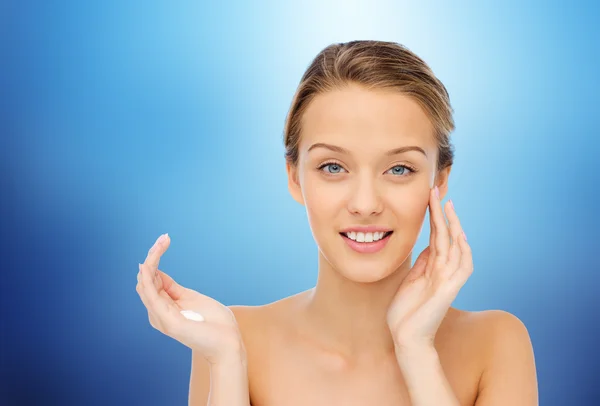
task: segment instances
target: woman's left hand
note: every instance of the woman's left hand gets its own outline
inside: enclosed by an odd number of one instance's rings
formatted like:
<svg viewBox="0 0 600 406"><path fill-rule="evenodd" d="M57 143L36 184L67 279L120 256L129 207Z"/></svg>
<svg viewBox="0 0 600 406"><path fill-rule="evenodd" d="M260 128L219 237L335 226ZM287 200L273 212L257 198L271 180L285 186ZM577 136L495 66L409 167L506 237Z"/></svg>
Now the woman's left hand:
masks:
<svg viewBox="0 0 600 406"><path fill-rule="evenodd" d="M431 232L429 246L420 254L415 263L401 284L387 311L387 322L393 337L397 350L427 347L432 348L436 332L454 299L473 271L472 253L451 201L444 205L449 224L445 221L437 188L430 189L429 204Z"/></svg>

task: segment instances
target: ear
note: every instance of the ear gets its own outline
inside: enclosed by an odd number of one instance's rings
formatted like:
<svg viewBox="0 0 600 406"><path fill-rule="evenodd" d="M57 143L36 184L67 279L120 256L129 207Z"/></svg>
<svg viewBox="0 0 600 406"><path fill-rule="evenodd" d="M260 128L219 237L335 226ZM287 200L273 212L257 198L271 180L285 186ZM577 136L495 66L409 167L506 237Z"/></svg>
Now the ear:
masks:
<svg viewBox="0 0 600 406"><path fill-rule="evenodd" d="M292 165L288 162L286 162L286 168L288 176L288 188L292 196L296 201L302 205L304 205L304 201L301 188L299 181L298 170L298 166Z"/></svg>
<svg viewBox="0 0 600 406"><path fill-rule="evenodd" d="M440 201L444 198L448 191L448 183L449 177L452 167L453 166L448 166L439 172L436 177L435 183L438 187L440 194Z"/></svg>

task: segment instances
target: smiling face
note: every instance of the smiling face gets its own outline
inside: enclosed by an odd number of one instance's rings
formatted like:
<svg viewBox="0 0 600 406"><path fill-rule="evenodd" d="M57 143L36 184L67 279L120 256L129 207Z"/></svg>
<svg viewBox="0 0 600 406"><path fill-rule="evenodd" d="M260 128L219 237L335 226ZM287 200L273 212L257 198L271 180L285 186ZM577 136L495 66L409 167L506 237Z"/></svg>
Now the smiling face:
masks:
<svg viewBox="0 0 600 406"><path fill-rule="evenodd" d="M436 176L437 148L432 123L417 102L400 92L391 90L368 90L352 83L346 87L318 95L311 101L302 118L302 132L297 166L287 165L290 191L294 199L306 207L310 227L321 254L331 267L349 279L359 282L373 282L389 276L407 260L419 235L427 209L430 189L435 183L441 186L440 194L444 193L450 166ZM374 225L392 231L381 248L370 242L376 252L362 252L356 251L370 244L350 241L340 231Z"/></svg>

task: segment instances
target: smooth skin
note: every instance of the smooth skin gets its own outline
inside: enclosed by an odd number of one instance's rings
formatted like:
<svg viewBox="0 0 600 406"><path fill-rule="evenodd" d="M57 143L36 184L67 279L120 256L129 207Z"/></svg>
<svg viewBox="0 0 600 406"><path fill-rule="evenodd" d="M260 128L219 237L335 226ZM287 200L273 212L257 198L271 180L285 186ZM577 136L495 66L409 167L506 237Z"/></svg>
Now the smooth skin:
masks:
<svg viewBox="0 0 600 406"><path fill-rule="evenodd" d="M137 291L148 309L151 325L191 348L192 354L189 405L248 405L251 398L253 406L286 405L394 405L529 406L538 405L537 382L533 351L527 329L517 317L504 311L465 312L449 306L474 270L471 251L451 201L442 208L450 168L438 172L436 146L428 117L412 99L395 92L374 92L355 85L317 96L304 114L299 163L297 167L287 166L291 197L306 207L310 227L319 248L319 272L316 287L264 306L224 306L201 294L182 287L158 269L158 260L171 243L168 237L157 243L142 266ZM359 254L350 249L338 234L346 226L370 224L387 226L395 230L385 248L377 254ZM411 267L411 254L428 209L430 217L430 242ZM178 313L182 309L194 310L206 317L206 322L191 322ZM390 157L385 152L402 145L417 145L424 153L412 149ZM322 147L310 149L316 142L344 147L343 153ZM411 166L416 172L391 170L403 165Z"/></svg>

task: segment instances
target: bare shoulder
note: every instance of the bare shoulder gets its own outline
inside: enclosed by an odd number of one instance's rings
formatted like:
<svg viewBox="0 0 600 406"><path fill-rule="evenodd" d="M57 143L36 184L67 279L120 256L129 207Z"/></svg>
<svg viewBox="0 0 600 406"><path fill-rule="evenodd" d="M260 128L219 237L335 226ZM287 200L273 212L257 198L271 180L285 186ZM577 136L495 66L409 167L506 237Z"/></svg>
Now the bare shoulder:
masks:
<svg viewBox="0 0 600 406"><path fill-rule="evenodd" d="M482 334L491 339L500 335L501 337L506 335L523 334L528 335L527 329L524 323L515 315L507 311L501 310L467 311L452 308L448 315L448 319L453 325L474 333Z"/></svg>
<svg viewBox="0 0 600 406"><path fill-rule="evenodd" d="M477 353L478 358L489 363L490 358L499 352L520 349L526 353L531 346L531 342L528 330L522 320L512 313L502 310L467 311L451 308L441 329L445 334L463 342L467 341Z"/></svg>
<svg viewBox="0 0 600 406"><path fill-rule="evenodd" d="M528 362L533 360L532 344L529 332L523 321L515 315L509 312L501 310L486 310L488 311L475 312L471 314L472 321L477 327L484 338L486 343L484 355L488 361L488 368L492 366L492 363L497 362L499 356L523 357L522 359Z"/></svg>
<svg viewBox="0 0 600 406"><path fill-rule="evenodd" d="M235 317L237 322L245 344L249 341L253 341L254 337L259 336L262 341L271 333L274 333L276 329L280 329L286 324L285 321L289 319L289 315L294 309L299 300L306 296L309 291L304 291L278 300L267 304L254 306L246 305L241 305L229 306Z"/></svg>
<svg viewBox="0 0 600 406"><path fill-rule="evenodd" d="M499 329L499 327L520 330L526 329L524 323L515 315L509 312L502 310L484 310L486 311L466 312L473 322L479 324L487 330L495 331Z"/></svg>
<svg viewBox="0 0 600 406"><path fill-rule="evenodd" d="M537 380L534 355L531 339L527 328L522 320L512 313L501 310L488 310L471 312L454 309L449 316L449 325L457 331L459 336L468 337L468 341L480 362L480 376L477 405L507 404L516 405L537 405Z"/></svg>

